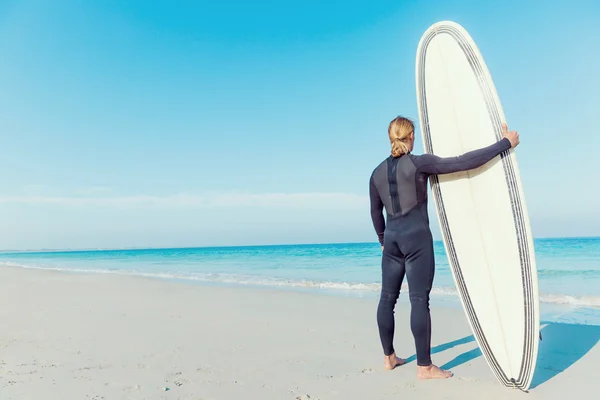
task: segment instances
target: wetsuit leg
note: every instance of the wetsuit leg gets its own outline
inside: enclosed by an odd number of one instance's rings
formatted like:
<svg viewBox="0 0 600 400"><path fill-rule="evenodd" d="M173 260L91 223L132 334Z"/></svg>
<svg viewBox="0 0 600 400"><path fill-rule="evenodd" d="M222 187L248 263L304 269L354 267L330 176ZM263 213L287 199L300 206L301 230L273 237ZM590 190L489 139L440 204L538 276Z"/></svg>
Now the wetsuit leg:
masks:
<svg viewBox="0 0 600 400"><path fill-rule="evenodd" d="M407 246L402 248L406 255L406 273L409 289L409 296L411 304L411 315L410 319L411 329L414 337L417 356L417 365L422 366L427 366L431 365L430 347L431 343L431 321L429 305L430 293L434 277L435 267L432 235L427 227L416 232L412 231L410 239L404 242Z"/></svg>
<svg viewBox="0 0 600 400"><path fill-rule="evenodd" d="M393 341L395 328L394 311L395 305L399 296L401 287L405 273L405 259L395 239L395 232L385 232L384 249L382 259L382 287L377 312L377 319L382 347L385 355L390 355L394 353Z"/></svg>

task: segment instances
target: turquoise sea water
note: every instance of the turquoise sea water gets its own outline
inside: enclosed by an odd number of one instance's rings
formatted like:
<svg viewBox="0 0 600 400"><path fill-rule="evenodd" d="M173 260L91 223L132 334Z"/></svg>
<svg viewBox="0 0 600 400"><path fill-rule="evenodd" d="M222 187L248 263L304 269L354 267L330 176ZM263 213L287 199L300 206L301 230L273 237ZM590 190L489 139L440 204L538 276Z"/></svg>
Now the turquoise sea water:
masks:
<svg viewBox="0 0 600 400"><path fill-rule="evenodd" d="M0 266L15 266L81 272L127 274L211 284L274 286L281 288L315 290L336 295L377 296L379 288L381 251L378 243L359 243L353 244L303 245L167 249L157 249L0 253ZM535 243L543 319L548 320L600 325L600 238L537 239ZM431 303L460 307L456 291L442 242L435 242L436 272Z"/></svg>

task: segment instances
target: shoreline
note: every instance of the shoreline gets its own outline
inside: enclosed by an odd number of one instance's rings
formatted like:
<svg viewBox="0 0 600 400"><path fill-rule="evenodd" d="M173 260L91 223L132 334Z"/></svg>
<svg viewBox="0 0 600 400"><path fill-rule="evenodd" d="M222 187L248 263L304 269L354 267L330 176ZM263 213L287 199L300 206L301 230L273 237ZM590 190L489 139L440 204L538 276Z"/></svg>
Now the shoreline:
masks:
<svg viewBox="0 0 600 400"><path fill-rule="evenodd" d="M409 363L392 371L384 371L375 317L377 298L339 297L275 288L215 287L141 277L106 274L77 274L2 266L0 270L0 319L4 328L0 336L0 397L4 400L16 399L113 398L143 399L196 398L240 399L293 399L308 394L314 399L377 399L393 395L456 399L474 398L507 399L525 396L535 399L551 399L590 393L598 387L594 377L600 354L598 342L600 327L559 323L545 323L534 384L528 395L501 386L495 379L477 347L462 311L432 307L432 350L434 363L454 371L455 377L442 381L420 381L416 379L413 341L409 326L409 308L399 302L395 343L399 356L408 358Z"/></svg>
<svg viewBox="0 0 600 400"><path fill-rule="evenodd" d="M312 281L283 279L279 281L273 279L261 281L210 280L191 276L182 276L169 273L144 272L136 271L95 269L83 268L77 269L56 267L52 268L23 265L17 263L0 261L0 268L13 268L29 270L49 271L70 274L111 275L129 277L137 277L161 281L219 288L247 288L255 290L276 290L348 298L378 299L380 283L342 282L316 282ZM540 308L541 318L551 322L566 322L587 325L600 325L600 296L540 293ZM431 297L431 306L463 311L463 307L455 287L438 285L434 282ZM399 304L409 304L407 283L405 282L398 300Z"/></svg>

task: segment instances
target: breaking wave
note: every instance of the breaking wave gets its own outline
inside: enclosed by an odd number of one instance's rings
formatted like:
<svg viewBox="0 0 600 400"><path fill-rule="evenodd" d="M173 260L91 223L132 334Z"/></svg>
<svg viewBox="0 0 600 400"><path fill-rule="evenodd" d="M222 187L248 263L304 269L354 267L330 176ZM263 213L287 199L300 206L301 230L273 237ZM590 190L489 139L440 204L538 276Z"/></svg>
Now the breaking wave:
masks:
<svg viewBox="0 0 600 400"><path fill-rule="evenodd" d="M122 270L71 268L36 266L25 265L11 262L0 262L0 267L16 267L28 269L48 270L79 273L113 274L117 275L136 276L174 280L182 280L215 283L245 285L280 287L291 287L300 288L363 292L378 292L382 286L378 283L345 282L298 280L245 275L210 273L189 273L147 272L131 270ZM540 293L540 301L544 303L570 305L574 306L600 308L600 296L577 296L561 294ZM449 296L458 298L458 293L455 288L446 286L432 288L432 296ZM401 289L406 292L408 288L405 283Z"/></svg>

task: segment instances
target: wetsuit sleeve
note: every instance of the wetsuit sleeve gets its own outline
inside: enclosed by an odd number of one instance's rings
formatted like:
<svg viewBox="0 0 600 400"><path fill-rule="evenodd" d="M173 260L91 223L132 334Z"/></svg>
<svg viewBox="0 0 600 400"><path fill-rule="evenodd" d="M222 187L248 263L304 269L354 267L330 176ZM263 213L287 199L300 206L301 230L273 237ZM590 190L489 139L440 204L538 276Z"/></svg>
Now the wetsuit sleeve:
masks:
<svg viewBox="0 0 600 400"><path fill-rule="evenodd" d="M373 177L371 177L369 187L370 202L371 218L380 243L383 247L384 238L385 224L385 220L383 214L383 202L382 202L377 189L375 185Z"/></svg>
<svg viewBox="0 0 600 400"><path fill-rule="evenodd" d="M442 158L431 154L424 154L418 157L415 161L416 166L419 172L429 174L445 174L469 170L480 167L492 159L499 154L511 148L511 142L506 138L504 138L489 146L468 152L459 156Z"/></svg>

